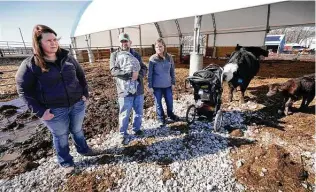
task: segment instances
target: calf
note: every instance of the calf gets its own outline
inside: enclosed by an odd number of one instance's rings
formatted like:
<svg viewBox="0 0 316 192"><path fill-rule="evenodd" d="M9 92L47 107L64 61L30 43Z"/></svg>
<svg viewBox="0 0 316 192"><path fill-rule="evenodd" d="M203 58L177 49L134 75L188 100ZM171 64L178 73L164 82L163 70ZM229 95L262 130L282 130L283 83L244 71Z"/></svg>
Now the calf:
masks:
<svg viewBox="0 0 316 192"><path fill-rule="evenodd" d="M270 97L274 95L278 92L281 92L284 97L284 101L283 102L280 110L278 110L279 114L284 112L285 116L291 113L291 108L293 104L294 101L296 101L302 97L303 97L303 99L299 109L302 111L302 110L306 109L315 96L315 74L311 74L313 75L308 75L301 77L293 79L291 79L285 82L280 84L276 83L269 85L269 91L266 95Z"/></svg>
<svg viewBox="0 0 316 192"><path fill-rule="evenodd" d="M233 92L239 85L241 92L241 103L244 103L244 94L250 82L253 78L258 72L260 67L259 58L261 56L268 56L268 51L265 50L258 47L242 47L237 44L237 47L235 48L235 52L232 53L230 58L227 64L225 64L224 69L223 75L225 81L227 81L230 88L229 97L229 101L231 102L233 98Z"/></svg>

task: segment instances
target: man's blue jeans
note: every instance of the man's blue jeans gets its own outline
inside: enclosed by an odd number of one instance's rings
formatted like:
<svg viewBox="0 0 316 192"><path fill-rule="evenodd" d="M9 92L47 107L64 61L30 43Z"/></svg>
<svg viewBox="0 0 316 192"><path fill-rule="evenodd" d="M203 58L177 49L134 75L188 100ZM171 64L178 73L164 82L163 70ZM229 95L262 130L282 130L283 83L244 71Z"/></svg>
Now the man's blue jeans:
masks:
<svg viewBox="0 0 316 192"><path fill-rule="evenodd" d="M139 130L140 130L142 122L143 112L144 99L144 95L143 94L141 95L134 96L120 97L118 98L119 106L119 129L120 133L124 136L128 135L127 131L129 123L130 114L133 108L133 131L135 132Z"/></svg>
<svg viewBox="0 0 316 192"><path fill-rule="evenodd" d="M168 117L172 117L174 116L173 109L173 97L172 88L170 87L166 88L153 88L154 90L155 103L156 109L156 113L159 121L163 123L165 123L165 116L162 103L162 99L164 96L166 104L167 108L167 113Z"/></svg>
<svg viewBox="0 0 316 192"><path fill-rule="evenodd" d="M73 157L69 153L70 150L68 141L69 135L69 131L71 135L78 153L83 154L88 152L89 148L86 142L82 128L82 124L84 119L85 113L85 101L81 100L76 103L71 107L67 107L50 109L50 113L54 114L54 118L50 120L46 121L47 120L41 120L48 128L51 132L53 136L53 141L54 145L57 155L57 160L61 166L74 166Z"/></svg>

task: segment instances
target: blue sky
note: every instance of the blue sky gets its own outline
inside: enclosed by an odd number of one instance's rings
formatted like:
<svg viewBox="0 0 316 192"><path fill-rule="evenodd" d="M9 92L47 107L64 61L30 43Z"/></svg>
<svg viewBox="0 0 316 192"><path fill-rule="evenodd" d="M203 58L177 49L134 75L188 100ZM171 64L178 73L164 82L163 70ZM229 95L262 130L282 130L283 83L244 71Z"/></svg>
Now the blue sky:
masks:
<svg viewBox="0 0 316 192"><path fill-rule="evenodd" d="M31 42L32 38L32 31L33 27L37 24L43 24L48 26L55 30L58 36L62 37L60 43L63 44L70 44L70 37L74 27L75 27L82 13L92 0L82 1L14 1L0 1L0 41L17 41L22 42L22 39L19 30L20 27L23 35L23 37L25 42Z"/></svg>

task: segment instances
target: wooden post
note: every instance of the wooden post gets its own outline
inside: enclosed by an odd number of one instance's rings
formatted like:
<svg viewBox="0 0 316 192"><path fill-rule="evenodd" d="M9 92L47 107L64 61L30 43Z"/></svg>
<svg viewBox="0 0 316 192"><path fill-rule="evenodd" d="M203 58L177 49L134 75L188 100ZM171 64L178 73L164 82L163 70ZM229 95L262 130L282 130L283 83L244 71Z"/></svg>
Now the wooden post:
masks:
<svg viewBox="0 0 316 192"><path fill-rule="evenodd" d="M141 34L141 25L139 25L139 37L140 49L140 53L142 57L143 55L142 45Z"/></svg>
<svg viewBox="0 0 316 192"><path fill-rule="evenodd" d="M98 62L100 62L100 59L99 50L97 46L97 54Z"/></svg>
<svg viewBox="0 0 316 192"><path fill-rule="evenodd" d="M215 14L211 14L212 16L213 25L214 31L214 35L213 50L212 57L215 58L216 56L216 36L217 32L216 29L216 25Z"/></svg>
<svg viewBox="0 0 316 192"><path fill-rule="evenodd" d="M112 34L110 29L109 31L110 42L111 50L113 47Z"/></svg>
<svg viewBox="0 0 316 192"><path fill-rule="evenodd" d="M7 42L8 51L9 55L11 54L10 51L9 43Z"/></svg>
<svg viewBox="0 0 316 192"><path fill-rule="evenodd" d="M205 47L205 51L204 56L206 56L208 48L209 34L207 34L206 37Z"/></svg>
<svg viewBox="0 0 316 192"><path fill-rule="evenodd" d="M265 46L265 42L266 36L269 32L270 30L269 22L270 18L270 5L268 5L267 16L266 30L265 33L263 44L263 46ZM279 49L278 47L278 51L279 53Z"/></svg>

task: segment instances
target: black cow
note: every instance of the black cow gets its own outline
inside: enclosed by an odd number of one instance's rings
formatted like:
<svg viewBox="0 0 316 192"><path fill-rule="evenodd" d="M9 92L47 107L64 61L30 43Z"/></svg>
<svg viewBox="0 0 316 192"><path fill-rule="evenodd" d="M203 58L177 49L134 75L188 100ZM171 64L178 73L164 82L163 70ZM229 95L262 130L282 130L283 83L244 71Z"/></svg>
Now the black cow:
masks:
<svg viewBox="0 0 316 192"><path fill-rule="evenodd" d="M224 67L224 80L227 81L230 88L229 101L231 102L233 98L233 92L239 85L241 92L241 103L244 103L244 94L250 82L253 78L259 71L260 65L259 59L261 55L267 57L269 52L259 47L242 47L237 44L237 45L228 62Z"/></svg>

